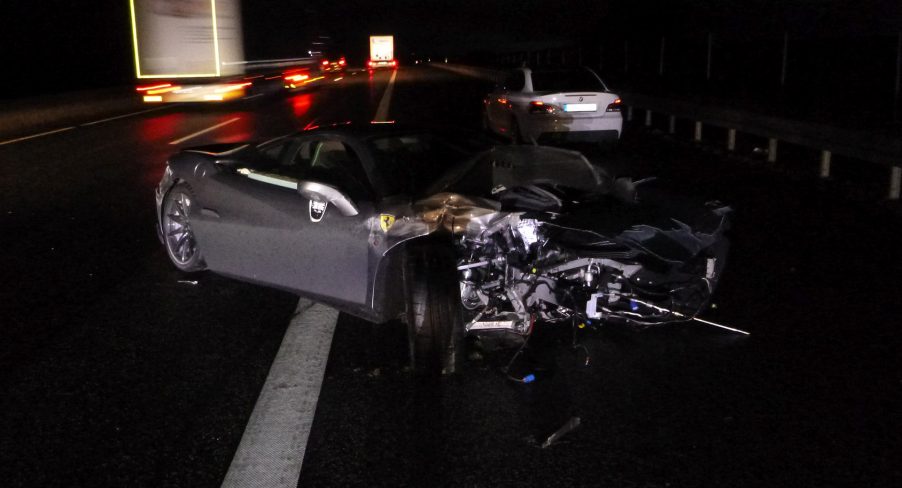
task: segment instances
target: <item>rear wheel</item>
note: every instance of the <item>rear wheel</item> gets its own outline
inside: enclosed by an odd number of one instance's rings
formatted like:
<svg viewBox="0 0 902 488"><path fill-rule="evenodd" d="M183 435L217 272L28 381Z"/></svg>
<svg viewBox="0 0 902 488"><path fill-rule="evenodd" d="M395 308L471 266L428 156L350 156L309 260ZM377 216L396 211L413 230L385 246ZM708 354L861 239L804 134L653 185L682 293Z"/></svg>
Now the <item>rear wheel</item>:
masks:
<svg viewBox="0 0 902 488"><path fill-rule="evenodd" d="M451 250L435 246L417 244L408 249L405 281L407 289L408 307L408 315L407 319L412 369L420 373L432 373L451 374L459 369L463 348L463 329L461 315L460 294L456 271L455 261Z"/></svg>
<svg viewBox="0 0 902 488"><path fill-rule="evenodd" d="M180 184L169 191L163 201L161 218L163 237L168 256L174 265L180 270L186 272L200 271L206 268L196 240L190 219L195 205L193 196L187 185Z"/></svg>

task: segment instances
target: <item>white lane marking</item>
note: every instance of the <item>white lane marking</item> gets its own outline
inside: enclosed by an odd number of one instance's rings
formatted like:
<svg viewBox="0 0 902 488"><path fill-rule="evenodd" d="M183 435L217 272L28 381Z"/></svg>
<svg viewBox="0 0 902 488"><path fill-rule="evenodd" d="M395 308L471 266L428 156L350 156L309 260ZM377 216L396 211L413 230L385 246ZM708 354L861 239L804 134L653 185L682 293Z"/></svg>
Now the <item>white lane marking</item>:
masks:
<svg viewBox="0 0 902 488"><path fill-rule="evenodd" d="M240 117L236 117L227 121L213 126L191 134L181 138L173 141L168 144L172 145L176 145L193 138L214 130L224 126L232 123L240 119Z"/></svg>
<svg viewBox="0 0 902 488"><path fill-rule="evenodd" d="M106 122L141 114L156 111L165 109L172 108L172 105L168 105L166 106L157 107L150 109L136 112L117 116L112 117L100 120L82 124L79 126L90 126L100 124Z"/></svg>
<svg viewBox="0 0 902 488"><path fill-rule="evenodd" d="M71 126L65 128L54 130L32 135L6 141L0 142L0 146L10 144L44 136L62 132L70 130L75 129L75 126Z"/></svg>
<svg viewBox="0 0 902 488"><path fill-rule="evenodd" d="M225 488L293 488L297 486L333 336L338 314L337 310L302 299L298 303L297 314L290 323L225 478L221 486Z"/></svg>
<svg viewBox="0 0 902 488"><path fill-rule="evenodd" d="M341 81L343 78L344 77L339 77L333 80L336 82Z"/></svg>
<svg viewBox="0 0 902 488"><path fill-rule="evenodd" d="M382 122L387 121L387 118L390 101L398 71L394 70L388 84L388 86L380 102L373 120L377 122Z"/></svg>

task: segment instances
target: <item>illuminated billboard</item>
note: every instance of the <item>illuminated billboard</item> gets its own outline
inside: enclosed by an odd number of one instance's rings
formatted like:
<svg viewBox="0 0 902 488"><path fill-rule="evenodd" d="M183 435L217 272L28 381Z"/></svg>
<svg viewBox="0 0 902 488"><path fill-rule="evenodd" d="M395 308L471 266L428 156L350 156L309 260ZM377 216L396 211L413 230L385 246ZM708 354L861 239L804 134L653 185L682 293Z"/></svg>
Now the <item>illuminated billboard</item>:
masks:
<svg viewBox="0 0 902 488"><path fill-rule="evenodd" d="M136 73L139 78L217 77L243 73L244 60L241 25L240 0L130 0L131 17Z"/></svg>

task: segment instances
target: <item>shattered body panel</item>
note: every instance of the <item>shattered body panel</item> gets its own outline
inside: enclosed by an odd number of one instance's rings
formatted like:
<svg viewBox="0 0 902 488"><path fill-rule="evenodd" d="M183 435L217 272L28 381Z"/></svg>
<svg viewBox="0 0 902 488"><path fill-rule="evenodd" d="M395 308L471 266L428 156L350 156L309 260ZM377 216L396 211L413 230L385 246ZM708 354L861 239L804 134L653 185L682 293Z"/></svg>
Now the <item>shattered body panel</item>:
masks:
<svg viewBox="0 0 902 488"><path fill-rule="evenodd" d="M421 239L454 248L457 257L461 305L469 334L499 329L525 335L537 320L545 322L618 320L641 326L693 319L708 301L724 268L728 244L725 237L730 209L717 205L678 205L670 198L654 192L652 183L612 179L577 152L538 146L499 146L444 169L429 185L412 184L400 191L388 179L365 134L334 131L312 132L261 145L224 145L185 151L173 157L157 191L158 212L165 194L178 183L188 186L198 202L191 218L207 267L218 273L294 292L372 321L385 321L403 314L407 302L403 289L404 249L410 241ZM303 194L306 179L293 180L272 173L275 162L255 163L264 152L316 138L341 141L354 150L373 190L371 196L344 200L343 188L335 188L336 201ZM283 149L279 161L293 149Z"/></svg>

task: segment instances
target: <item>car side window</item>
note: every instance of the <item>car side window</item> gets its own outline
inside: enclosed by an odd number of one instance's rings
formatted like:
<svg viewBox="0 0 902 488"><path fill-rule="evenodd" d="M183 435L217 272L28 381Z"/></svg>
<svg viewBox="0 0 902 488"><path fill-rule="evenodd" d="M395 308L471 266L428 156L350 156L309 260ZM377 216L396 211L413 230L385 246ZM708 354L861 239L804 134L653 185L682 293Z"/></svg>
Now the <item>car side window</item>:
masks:
<svg viewBox="0 0 902 488"><path fill-rule="evenodd" d="M374 195L360 160L354 151L346 144L337 140L309 138L299 140L290 140L283 144L277 144L265 147L261 152L264 160L247 167L238 168L238 172L253 180L272 185L296 190L300 180L309 180L332 185L344 192L353 199L367 199Z"/></svg>
<svg viewBox="0 0 902 488"><path fill-rule="evenodd" d="M292 177L298 180L310 180L332 185L346 193L353 199L364 199L371 198L373 194L360 159L351 147L340 141L315 139L305 141L300 144L289 168Z"/></svg>
<svg viewBox="0 0 902 488"><path fill-rule="evenodd" d="M502 89L509 91L522 91L525 85L525 77L523 72L518 70L510 73L507 77L502 85Z"/></svg>

